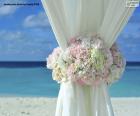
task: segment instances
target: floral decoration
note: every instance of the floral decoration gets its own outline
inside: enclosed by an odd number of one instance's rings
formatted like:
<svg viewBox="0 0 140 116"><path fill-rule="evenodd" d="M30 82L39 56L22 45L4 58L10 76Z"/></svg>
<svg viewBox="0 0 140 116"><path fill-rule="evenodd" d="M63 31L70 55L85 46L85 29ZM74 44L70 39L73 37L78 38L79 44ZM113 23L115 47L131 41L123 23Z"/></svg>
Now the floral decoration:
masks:
<svg viewBox="0 0 140 116"><path fill-rule="evenodd" d="M101 81L105 81L107 84L111 84L116 81L120 78L122 73L124 70L125 66L125 62L119 50L118 49L116 44L112 45L111 49L107 47L104 42L100 37L96 35L97 36L80 36L70 39L69 44L69 45L65 51L64 51L59 47L55 48L52 53L47 59L47 66L48 68L53 70L52 73L53 79L57 81L59 83L70 81L75 82L82 85L96 85L100 84Z"/></svg>

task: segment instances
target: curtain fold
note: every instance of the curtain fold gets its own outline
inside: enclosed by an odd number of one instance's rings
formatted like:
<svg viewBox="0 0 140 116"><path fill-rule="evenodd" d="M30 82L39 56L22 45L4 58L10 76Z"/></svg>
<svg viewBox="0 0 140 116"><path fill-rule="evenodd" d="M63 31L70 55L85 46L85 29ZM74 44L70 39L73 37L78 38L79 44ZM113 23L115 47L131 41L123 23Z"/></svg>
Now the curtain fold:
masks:
<svg viewBox="0 0 140 116"><path fill-rule="evenodd" d="M105 42L108 47L111 47L114 42L121 31L127 22L134 10L134 8L126 7L126 1L128 0L41 0L43 4L45 10L48 16L51 25L57 40L60 47L64 50L67 48L69 39L76 36L81 35L91 35L97 33L100 35ZM108 88L106 84L102 82L100 86L83 86L70 82L66 82L68 83L62 83L60 89L57 104L56 112L55 116L114 116L113 110L108 92Z"/></svg>
<svg viewBox="0 0 140 116"><path fill-rule="evenodd" d="M111 47L112 45L115 41L121 31L127 22L132 13L133 13L134 9L135 8L130 7L126 7L126 1L129 1L127 0L119 0L113 1L115 0L110 0L107 10L105 14L104 19L102 23L102 27L101 25L99 32L102 37L105 41L108 46Z"/></svg>
<svg viewBox="0 0 140 116"><path fill-rule="evenodd" d="M43 5L47 13L50 22L54 32L57 40L60 46L64 49L67 47L68 40L73 37L79 35L91 34L95 33L99 33L109 47L113 44L119 34L127 22L134 10L134 8L130 7L126 7L126 1L129 1L127 0L78 0L42 0Z"/></svg>
<svg viewBox="0 0 140 116"><path fill-rule="evenodd" d="M61 84L61 86L59 94L57 103L56 112L55 116L112 116L114 115L113 112L112 106L110 100L110 98L108 94L108 89L107 85L103 82L102 83L100 86L94 86L92 87L88 86L84 86L78 85L72 82L69 82Z"/></svg>
<svg viewBox="0 0 140 116"><path fill-rule="evenodd" d="M42 2L46 12L47 12L50 23L52 27L54 33L56 37L56 39L61 48L64 49L67 47L67 33L68 33L66 29L66 23L64 11L63 7L62 0L57 1L55 0L56 1L52 0L42 0Z"/></svg>

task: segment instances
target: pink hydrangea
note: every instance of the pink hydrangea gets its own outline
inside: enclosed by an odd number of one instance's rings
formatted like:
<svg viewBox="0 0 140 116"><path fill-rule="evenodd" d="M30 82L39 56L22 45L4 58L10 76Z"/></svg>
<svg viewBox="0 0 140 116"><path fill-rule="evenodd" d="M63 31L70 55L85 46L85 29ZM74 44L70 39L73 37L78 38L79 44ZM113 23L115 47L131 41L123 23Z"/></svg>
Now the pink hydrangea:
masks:
<svg viewBox="0 0 140 116"><path fill-rule="evenodd" d="M77 38L75 37L73 38L71 38L68 43L70 44L68 45L75 45L76 46L81 44L81 40L77 40Z"/></svg>
<svg viewBox="0 0 140 116"><path fill-rule="evenodd" d="M58 47L54 49L52 53L52 55L51 53L47 59L47 66L48 68L53 69L53 67L54 67L56 62L58 59L58 58L62 51L60 47Z"/></svg>
<svg viewBox="0 0 140 116"><path fill-rule="evenodd" d="M58 77L55 77L56 81L61 82L65 82L69 80L70 80L77 83L81 85L93 85L97 86L103 81L107 83L108 84L110 84L114 82L120 78L120 76L124 69L125 65L121 56L120 52L117 47L115 43L110 49L105 46L105 44L101 38L95 37L83 37L79 36L81 37L77 37L70 39L68 49L67 47L66 51L62 51L59 47L55 49L54 50L52 54L48 56L47 63L47 67L54 70L54 74L58 74Z"/></svg>
<svg viewBox="0 0 140 116"><path fill-rule="evenodd" d="M68 67L66 72L67 76L69 76L70 79L74 80L75 78L75 68L74 64L70 64Z"/></svg>

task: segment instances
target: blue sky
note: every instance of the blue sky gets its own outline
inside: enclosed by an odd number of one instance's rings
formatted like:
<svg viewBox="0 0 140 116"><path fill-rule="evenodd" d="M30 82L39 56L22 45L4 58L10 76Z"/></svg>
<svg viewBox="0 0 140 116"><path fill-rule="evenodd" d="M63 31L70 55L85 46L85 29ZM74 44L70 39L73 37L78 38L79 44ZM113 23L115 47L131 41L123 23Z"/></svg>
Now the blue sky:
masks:
<svg viewBox="0 0 140 116"><path fill-rule="evenodd" d="M51 53L52 49L57 46L57 42L56 41L48 20L41 3L40 0L1 0L0 3L0 61L44 61L46 57L50 53ZM140 7L138 7L135 11L129 22L122 32L118 38L118 42L121 49L124 55L128 61L140 61ZM40 3L40 5L38 6L5 6L2 4L11 1L10 2L16 2L16 1L33 3L34 2Z"/></svg>

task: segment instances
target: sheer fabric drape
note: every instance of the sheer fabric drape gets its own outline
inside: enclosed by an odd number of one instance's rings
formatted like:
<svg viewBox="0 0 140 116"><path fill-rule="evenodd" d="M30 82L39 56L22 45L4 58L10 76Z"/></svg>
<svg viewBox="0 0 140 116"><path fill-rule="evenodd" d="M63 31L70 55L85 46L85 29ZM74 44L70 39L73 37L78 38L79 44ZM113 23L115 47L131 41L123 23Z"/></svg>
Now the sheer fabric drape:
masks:
<svg viewBox="0 0 140 116"><path fill-rule="evenodd" d="M108 89L105 83L103 83L97 87L83 86L78 85L74 83L68 82L69 83L65 83L61 84L61 86L58 98L56 112L55 116L112 116L114 115L111 104L109 95L108 94Z"/></svg>
<svg viewBox="0 0 140 116"><path fill-rule="evenodd" d="M57 40L61 48L64 50L67 48L67 44L69 39L78 35L91 35L97 33L101 36L104 40L108 47L111 47L118 35L125 25L134 10L134 8L126 7L126 0L42 0L43 5L47 13L50 22L54 32ZM114 116L113 111L108 93L108 88L106 84L102 82L103 83L99 86L81 86L77 84L75 84L71 82L66 82L68 83L62 83L61 85L57 103L56 113L55 116Z"/></svg>

